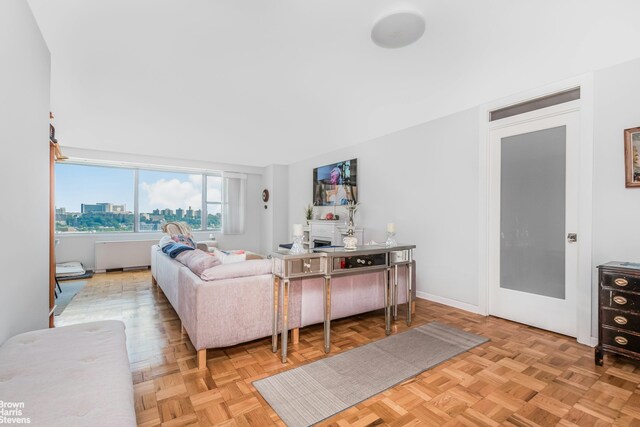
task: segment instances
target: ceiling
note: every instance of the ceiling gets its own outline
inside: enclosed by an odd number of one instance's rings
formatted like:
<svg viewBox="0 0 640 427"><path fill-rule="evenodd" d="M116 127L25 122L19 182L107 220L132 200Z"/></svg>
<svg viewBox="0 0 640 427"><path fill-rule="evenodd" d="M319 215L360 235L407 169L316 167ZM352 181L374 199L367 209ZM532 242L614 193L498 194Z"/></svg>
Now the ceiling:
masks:
<svg viewBox="0 0 640 427"><path fill-rule="evenodd" d="M57 136L63 146L258 166L287 164L397 131L495 99L640 56L640 25L636 24L640 9L638 0L603 1L599 0L429 0L417 1L367 0L100 0L28 0L52 54L52 109L56 116ZM371 42L370 32L373 21L392 10L417 10L426 17L426 33L417 43L401 49L382 49Z"/></svg>

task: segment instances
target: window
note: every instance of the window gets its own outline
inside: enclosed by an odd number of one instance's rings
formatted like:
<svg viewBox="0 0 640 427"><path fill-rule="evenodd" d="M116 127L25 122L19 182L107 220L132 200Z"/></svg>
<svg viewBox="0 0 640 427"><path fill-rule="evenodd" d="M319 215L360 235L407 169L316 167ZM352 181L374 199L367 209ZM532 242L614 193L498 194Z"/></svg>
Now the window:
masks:
<svg viewBox="0 0 640 427"><path fill-rule="evenodd" d="M220 230L223 222L222 194L223 180L219 175L150 170L137 168L123 168L67 163L56 163L56 233L88 232L93 233L118 232L153 232L161 231L163 224L169 221L183 221L190 225L193 230Z"/></svg>
<svg viewBox="0 0 640 427"><path fill-rule="evenodd" d="M59 163L56 167L56 208L55 212L57 232L130 232L134 230L134 170Z"/></svg>
<svg viewBox="0 0 640 427"><path fill-rule="evenodd" d="M579 100L581 96L581 89L580 87L544 96L506 107L491 111L489 117L489 121L494 121L545 108L577 100Z"/></svg>
<svg viewBox="0 0 640 427"><path fill-rule="evenodd" d="M180 173L139 170L139 185L138 195L139 205L139 231L160 231L164 222L175 221L184 221L194 230L202 229L202 184L203 176L198 174L186 174Z"/></svg>
<svg viewBox="0 0 640 427"><path fill-rule="evenodd" d="M206 208L207 216L206 229L213 230L221 229L222 225L222 177L218 176L206 176Z"/></svg>

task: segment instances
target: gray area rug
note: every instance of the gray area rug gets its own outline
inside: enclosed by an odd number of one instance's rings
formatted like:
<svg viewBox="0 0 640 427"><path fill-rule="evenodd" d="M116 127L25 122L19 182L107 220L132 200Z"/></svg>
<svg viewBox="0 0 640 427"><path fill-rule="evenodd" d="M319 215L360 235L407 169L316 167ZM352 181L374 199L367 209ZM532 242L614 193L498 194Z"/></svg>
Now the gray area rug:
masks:
<svg viewBox="0 0 640 427"><path fill-rule="evenodd" d="M55 303L56 306L54 311L54 315L58 316L63 313L65 309L72 300L78 293L87 283L87 281L72 281L74 282L60 283L60 285L62 292L58 292L58 298L56 298Z"/></svg>
<svg viewBox="0 0 640 427"><path fill-rule="evenodd" d="M391 336L355 349L253 382L253 384L280 417L289 427L308 426L319 422L358 403L470 349L487 342L487 338L436 322L432 322L405 332Z"/></svg>

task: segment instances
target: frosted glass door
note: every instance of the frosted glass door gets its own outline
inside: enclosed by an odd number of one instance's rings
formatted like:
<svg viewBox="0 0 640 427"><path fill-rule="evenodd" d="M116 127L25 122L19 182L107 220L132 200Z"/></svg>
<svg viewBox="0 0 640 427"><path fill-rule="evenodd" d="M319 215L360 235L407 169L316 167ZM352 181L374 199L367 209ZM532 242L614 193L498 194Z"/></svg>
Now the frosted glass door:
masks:
<svg viewBox="0 0 640 427"><path fill-rule="evenodd" d="M503 288L561 299L565 299L565 216L566 126L553 128L501 138L501 167L500 286Z"/></svg>
<svg viewBox="0 0 640 427"><path fill-rule="evenodd" d="M576 302L577 274L577 243L569 240L567 235L577 232L579 135L579 117L577 111L516 124L490 131L490 162L491 168L490 191L490 232L489 311L492 315L576 337L577 311Z"/></svg>

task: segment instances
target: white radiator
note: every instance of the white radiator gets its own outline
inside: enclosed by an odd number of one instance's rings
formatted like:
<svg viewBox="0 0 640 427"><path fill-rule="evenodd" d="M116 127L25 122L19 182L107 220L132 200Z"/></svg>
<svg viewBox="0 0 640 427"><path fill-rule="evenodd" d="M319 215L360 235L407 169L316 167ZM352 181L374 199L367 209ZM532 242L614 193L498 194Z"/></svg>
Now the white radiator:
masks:
<svg viewBox="0 0 640 427"><path fill-rule="evenodd" d="M110 269L145 267L151 265L150 254L150 250L151 246L158 243L158 240L132 240L128 241L95 241L95 268L98 273Z"/></svg>

